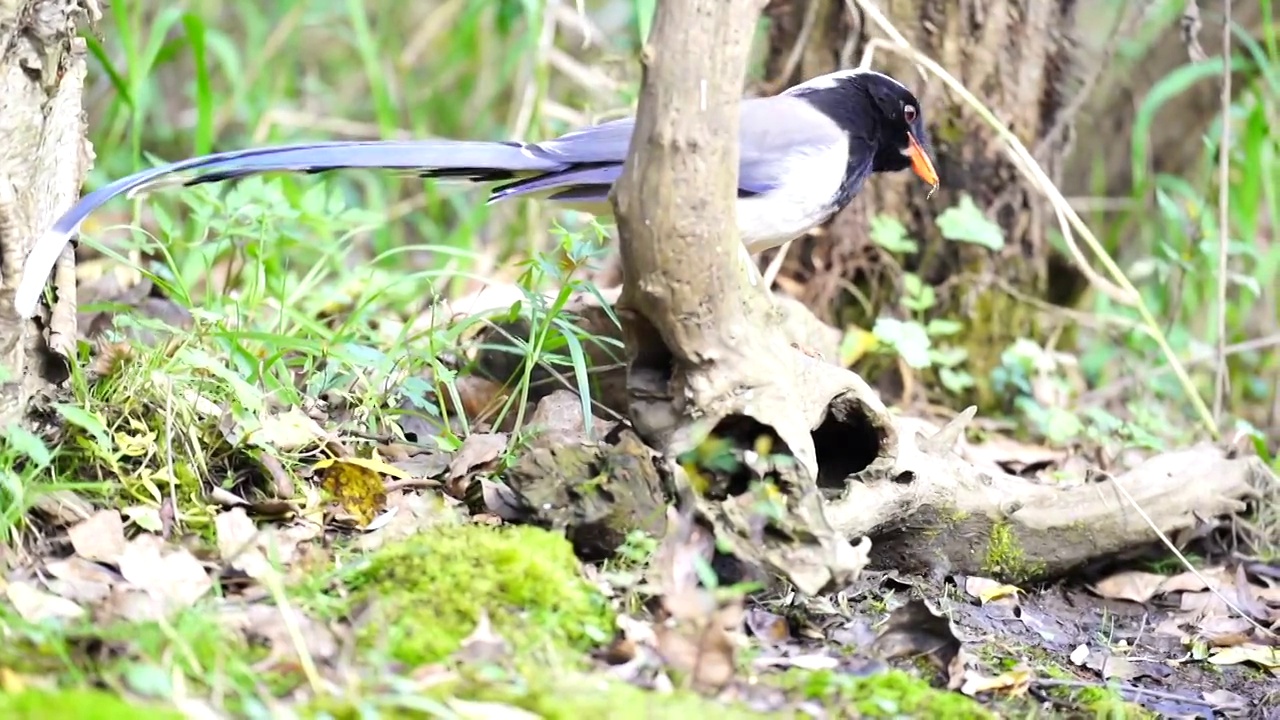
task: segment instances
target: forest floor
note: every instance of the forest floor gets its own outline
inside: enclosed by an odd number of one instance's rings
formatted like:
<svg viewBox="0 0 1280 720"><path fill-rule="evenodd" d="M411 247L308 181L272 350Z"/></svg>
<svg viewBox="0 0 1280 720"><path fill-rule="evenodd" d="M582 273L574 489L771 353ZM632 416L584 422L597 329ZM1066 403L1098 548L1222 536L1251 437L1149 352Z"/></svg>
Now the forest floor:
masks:
<svg viewBox="0 0 1280 720"><path fill-rule="evenodd" d="M473 376L451 376L453 402L368 423L376 409L332 394L281 405L211 359L213 329L164 299L152 297L148 315L185 318L180 329L132 328L133 344L99 342L92 363L48 409L44 438L30 437L24 462L56 467L62 486L28 485L30 516L14 526L4 553L0 703L7 717L128 717L139 708L189 717L682 717L704 712L734 717L1146 717L1275 716L1280 665L1272 629L1280 619L1280 566L1233 549L1243 530L1204 522L1194 574L1158 552L1041 587L1016 587L982 577L872 569L838 592L805 598L784 586L718 585L707 561L714 542L677 515L640 518L621 544L610 557L581 559L582 538L504 520L520 502L503 483L537 447L622 448L630 435L599 416L586 428L578 396L560 390L532 404L523 428L492 428L492 413L449 418L448 408L489 406L505 397L496 385ZM989 433L965 448L1029 477L1078 470L1087 450L1028 445ZM434 388L442 367L415 379ZM402 394L395 408L412 408L413 398ZM626 448L651 466L645 448Z"/></svg>

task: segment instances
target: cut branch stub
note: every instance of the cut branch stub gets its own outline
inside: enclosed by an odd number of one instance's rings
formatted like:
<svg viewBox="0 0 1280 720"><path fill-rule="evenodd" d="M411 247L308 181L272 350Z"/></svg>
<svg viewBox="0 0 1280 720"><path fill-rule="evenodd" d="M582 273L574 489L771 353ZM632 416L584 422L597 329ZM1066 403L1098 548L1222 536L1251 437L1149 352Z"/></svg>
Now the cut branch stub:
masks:
<svg viewBox="0 0 1280 720"><path fill-rule="evenodd" d="M625 283L618 308L628 353L629 414L638 432L673 463L714 434L746 457L760 439L791 462L770 462L749 480L768 478L782 495L782 517L763 518L756 500L760 483L729 482L720 494L694 492L699 514L742 559L762 563L809 594L852 577L862 565L867 544L857 551L826 522L817 485L820 459L829 459L831 470L842 475L861 469L892 452L892 432L879 399L856 375L811 357L793 347L781 328L780 313L763 287L752 284L736 227L738 109L750 40L763 3L759 0L693 0L659 4L644 59L644 74L631 152L614 194ZM688 476L681 465L676 477Z"/></svg>

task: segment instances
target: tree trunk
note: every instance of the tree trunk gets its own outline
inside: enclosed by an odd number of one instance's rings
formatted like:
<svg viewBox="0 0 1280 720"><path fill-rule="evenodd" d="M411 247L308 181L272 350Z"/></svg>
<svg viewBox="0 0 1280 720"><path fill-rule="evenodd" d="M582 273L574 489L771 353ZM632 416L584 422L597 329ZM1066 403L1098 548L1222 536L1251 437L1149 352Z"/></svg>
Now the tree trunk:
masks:
<svg viewBox="0 0 1280 720"><path fill-rule="evenodd" d="M851 206L833 220L822 237L808 237L789 253L784 274L799 281L806 303L832 318L869 327L879 312L899 298L899 275L867 234L872 215L884 213L901 221L920 245L919 253L902 259L903 266L934 286L940 299L936 313L970 319L963 335L970 356L967 365L978 384L971 399L985 411L1000 401L987 380L1005 348L1016 338L1041 336L1037 310L1011 297L1007 289L1053 302L1071 302L1085 287L1068 259L1057 256L1047 245L1045 231L1054 221L1051 209L1004 156L997 136L936 79L923 79L907 60L880 52L872 66L894 75L916 91L926 112L942 187L931 199L908 173L869 181ZM1097 194L1099 176L1106 195L1128 196L1132 182L1130 140L1137 102L1150 86L1189 58L1178 23L1186 0L1162 0L1157 3L1114 3L1096 0L877 0L876 4L912 45L936 60L984 102L1034 154L1066 195ZM858 63L868 38L885 36L850 0L774 0L766 12L772 19L766 74L770 91L801 79ZM1160 171L1178 173L1193 166L1204 150L1197 139L1218 113L1218 83L1208 81L1166 104L1150 145ZM943 240L934 220L966 194L1006 231L1006 245L1002 252ZM1203 25L1199 38L1209 56L1221 52L1222 0L1200 2ZM1255 34L1262 24L1259 3L1237 3L1236 22ZM849 303L848 282L854 282L866 302Z"/></svg>
<svg viewBox="0 0 1280 720"><path fill-rule="evenodd" d="M20 0L0 4L0 269L3 273L0 307L0 362L4 375L0 393L0 427L22 420L32 397L66 378L65 358L73 351L76 337L73 251L68 247L55 273L55 304L27 322L15 314L11 299L26 255L34 240L77 198L89 164L91 149L85 137L86 127L82 107L86 44L76 33L81 21L96 22L101 16L95 0Z"/></svg>
<svg viewBox="0 0 1280 720"><path fill-rule="evenodd" d="M749 280L750 265L735 229L738 111L751 35L764 0L674 0L658 4L648 46L642 51L643 77L636 124L627 163L614 191L624 283L618 309L628 355L627 387L631 420L640 437L663 454L681 497L692 502L696 517L714 527L718 539L738 557L789 578L803 592L814 593L830 583L845 581L860 568L858 553L827 524L817 483L825 478L838 482L892 451L893 436L879 401L855 374L808 356L785 338L780 311L762 282ZM702 464L703 452L726 448L715 463Z"/></svg>

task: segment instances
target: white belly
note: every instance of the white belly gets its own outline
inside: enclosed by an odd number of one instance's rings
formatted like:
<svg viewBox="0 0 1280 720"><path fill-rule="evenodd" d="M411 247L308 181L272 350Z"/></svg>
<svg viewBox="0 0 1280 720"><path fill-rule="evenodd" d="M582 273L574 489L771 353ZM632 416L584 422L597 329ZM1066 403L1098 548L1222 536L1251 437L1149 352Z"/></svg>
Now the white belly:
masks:
<svg viewBox="0 0 1280 720"><path fill-rule="evenodd" d="M786 162L787 166L782 174L783 180L777 188L767 193L740 199L736 203L737 225L742 242L753 255L778 246L805 233L827 220L834 210L833 201L846 175L848 154L847 145L843 143L815 149L809 153L791 156ZM586 203L565 202L556 204L605 219L613 214L609 203Z"/></svg>

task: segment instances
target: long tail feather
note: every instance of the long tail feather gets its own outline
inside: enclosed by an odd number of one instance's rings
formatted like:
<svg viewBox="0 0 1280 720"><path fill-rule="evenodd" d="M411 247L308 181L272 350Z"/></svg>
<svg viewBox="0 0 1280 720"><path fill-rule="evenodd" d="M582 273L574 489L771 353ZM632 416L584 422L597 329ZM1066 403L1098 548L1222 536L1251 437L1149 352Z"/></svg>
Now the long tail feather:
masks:
<svg viewBox="0 0 1280 720"><path fill-rule="evenodd" d="M121 195L129 197L174 184L185 186L236 179L256 174L282 171L312 173L341 169L374 169L397 170L433 177L488 181L508 180L523 172L546 173L565 169L570 165L533 145L499 142L429 140L425 141L345 141L290 145L226 152L194 158L143 171L111 183L83 197L38 240L27 257L14 299L15 308L22 317L33 317L40 295L61 253L77 233L84 220L111 199Z"/></svg>

